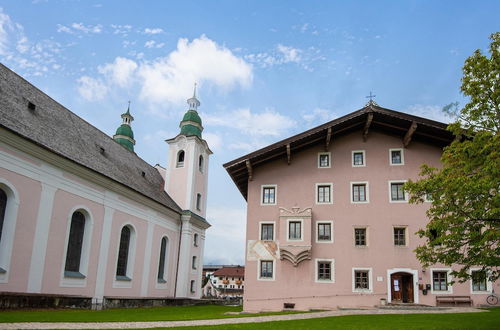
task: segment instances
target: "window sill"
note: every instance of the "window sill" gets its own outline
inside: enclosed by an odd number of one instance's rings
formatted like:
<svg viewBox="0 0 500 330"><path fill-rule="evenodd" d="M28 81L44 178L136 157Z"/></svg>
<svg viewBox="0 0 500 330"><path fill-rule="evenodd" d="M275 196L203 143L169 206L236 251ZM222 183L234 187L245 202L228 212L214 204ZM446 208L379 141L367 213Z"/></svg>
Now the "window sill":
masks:
<svg viewBox="0 0 500 330"><path fill-rule="evenodd" d="M126 276L118 275L116 277L117 282L118 281L131 281L132 279Z"/></svg>
<svg viewBox="0 0 500 330"><path fill-rule="evenodd" d="M64 273L64 277L69 278L84 279L87 277L79 272L69 271L65 271Z"/></svg>
<svg viewBox="0 0 500 330"><path fill-rule="evenodd" d="M157 283L162 284L168 283L167 282L167 281L163 279L159 279L158 278Z"/></svg>

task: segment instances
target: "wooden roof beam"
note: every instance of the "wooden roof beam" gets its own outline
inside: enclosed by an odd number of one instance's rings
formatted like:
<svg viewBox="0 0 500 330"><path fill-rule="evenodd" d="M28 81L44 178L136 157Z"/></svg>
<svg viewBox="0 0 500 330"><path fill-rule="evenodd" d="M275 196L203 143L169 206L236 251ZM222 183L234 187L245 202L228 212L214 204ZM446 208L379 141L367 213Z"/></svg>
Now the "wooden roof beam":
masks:
<svg viewBox="0 0 500 330"><path fill-rule="evenodd" d="M329 127L327 130L327 134L325 144L325 151L328 151L331 140L332 134L332 127Z"/></svg>
<svg viewBox="0 0 500 330"><path fill-rule="evenodd" d="M248 173L248 180L251 181L253 180L253 170L250 160L246 160L246 166Z"/></svg>
<svg viewBox="0 0 500 330"><path fill-rule="evenodd" d="M373 120L373 112L369 112L367 118L363 131L363 141L366 142L369 131L369 129Z"/></svg>
<svg viewBox="0 0 500 330"><path fill-rule="evenodd" d="M403 139L403 145L406 149L411 141L412 137L416 130L418 125L417 124L414 120L406 133Z"/></svg>
<svg viewBox="0 0 500 330"><path fill-rule="evenodd" d="M286 146L287 158L287 162L289 166L291 163L291 149L290 144L287 144Z"/></svg>

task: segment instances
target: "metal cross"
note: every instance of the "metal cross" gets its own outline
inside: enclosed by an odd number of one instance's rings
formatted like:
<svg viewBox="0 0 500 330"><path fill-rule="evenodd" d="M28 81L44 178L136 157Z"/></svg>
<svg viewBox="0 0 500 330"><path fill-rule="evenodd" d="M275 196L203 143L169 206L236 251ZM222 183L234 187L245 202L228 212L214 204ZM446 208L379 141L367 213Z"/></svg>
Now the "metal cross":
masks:
<svg viewBox="0 0 500 330"><path fill-rule="evenodd" d="M370 99L370 101L373 101L373 98L377 96L375 94L374 96L370 90L370 95L365 97Z"/></svg>

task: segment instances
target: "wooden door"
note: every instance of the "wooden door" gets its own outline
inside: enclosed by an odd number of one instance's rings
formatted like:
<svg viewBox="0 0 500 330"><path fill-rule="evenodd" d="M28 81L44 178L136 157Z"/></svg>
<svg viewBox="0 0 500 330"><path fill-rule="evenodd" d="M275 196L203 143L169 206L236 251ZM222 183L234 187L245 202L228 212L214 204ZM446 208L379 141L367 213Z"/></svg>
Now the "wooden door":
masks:
<svg viewBox="0 0 500 330"><path fill-rule="evenodd" d="M402 300L402 291L403 285L402 280L403 276L401 274L397 273L391 275L391 300L394 302L401 302Z"/></svg>

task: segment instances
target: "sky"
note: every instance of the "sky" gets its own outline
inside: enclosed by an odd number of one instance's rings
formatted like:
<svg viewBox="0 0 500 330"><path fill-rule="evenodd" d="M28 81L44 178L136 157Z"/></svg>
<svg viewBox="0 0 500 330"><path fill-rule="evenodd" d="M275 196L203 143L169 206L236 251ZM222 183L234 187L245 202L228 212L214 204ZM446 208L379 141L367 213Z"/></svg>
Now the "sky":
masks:
<svg viewBox="0 0 500 330"><path fill-rule="evenodd" d="M380 106L445 122L450 120L440 110L447 104L457 101L462 105L468 101L460 93L461 69L465 59L477 49L487 52L490 33L500 31L500 1L254 1L151 1L0 0L0 61L69 109L110 136L114 134L130 100L137 155L152 165L166 165L169 146L163 141L179 134L179 123L188 107L185 101L192 95L194 83L198 84L199 111L204 127L203 136L214 153L210 159L207 218L213 226L207 231L204 264L244 264L246 203L221 165L243 155L361 108L366 104L370 92L376 95L375 100Z"/></svg>

